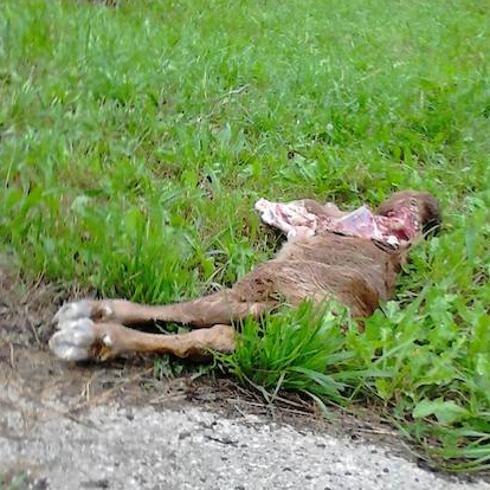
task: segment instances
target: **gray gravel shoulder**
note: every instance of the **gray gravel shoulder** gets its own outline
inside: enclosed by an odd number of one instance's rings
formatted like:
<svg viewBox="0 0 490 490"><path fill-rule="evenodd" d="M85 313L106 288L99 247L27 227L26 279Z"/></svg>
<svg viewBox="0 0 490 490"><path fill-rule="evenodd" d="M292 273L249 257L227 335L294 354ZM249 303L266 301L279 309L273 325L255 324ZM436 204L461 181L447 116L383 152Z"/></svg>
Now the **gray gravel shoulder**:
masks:
<svg viewBox="0 0 490 490"><path fill-rule="evenodd" d="M122 407L115 404L95 407L76 418L63 415L55 408L37 413L26 427L24 414L26 410L36 411L36 403L31 401L28 406L11 389L0 396L0 470L28 471L30 488L69 489L97 488L130 489L364 489L490 489L490 484L483 482L463 483L454 478L443 476L421 468L413 463L391 454L389 449L361 441L353 441L268 422L255 415L247 415L239 419L226 419L221 415L190 406L177 410L158 411L150 407Z"/></svg>

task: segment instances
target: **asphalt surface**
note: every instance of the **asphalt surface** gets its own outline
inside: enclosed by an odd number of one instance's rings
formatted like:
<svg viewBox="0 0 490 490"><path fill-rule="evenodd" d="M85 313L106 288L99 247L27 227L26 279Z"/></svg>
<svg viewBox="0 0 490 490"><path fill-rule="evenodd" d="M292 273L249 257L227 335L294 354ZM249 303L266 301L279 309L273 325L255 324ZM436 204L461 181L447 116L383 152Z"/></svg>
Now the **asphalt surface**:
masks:
<svg viewBox="0 0 490 490"><path fill-rule="evenodd" d="M356 441L271 423L254 415L246 415L237 419L227 419L216 413L202 410L195 406L186 406L178 410L156 410L151 407L121 407L115 404L97 406L76 416L69 415L56 406L39 405L37 401L24 399L16 389L4 385L0 392L0 472L16 476L20 488L55 489L59 490L97 488L122 489L227 489L241 490L256 489L397 489L426 489L435 490L490 489L490 484L480 481L469 483L422 469L415 464L390 453L390 449L362 441Z"/></svg>

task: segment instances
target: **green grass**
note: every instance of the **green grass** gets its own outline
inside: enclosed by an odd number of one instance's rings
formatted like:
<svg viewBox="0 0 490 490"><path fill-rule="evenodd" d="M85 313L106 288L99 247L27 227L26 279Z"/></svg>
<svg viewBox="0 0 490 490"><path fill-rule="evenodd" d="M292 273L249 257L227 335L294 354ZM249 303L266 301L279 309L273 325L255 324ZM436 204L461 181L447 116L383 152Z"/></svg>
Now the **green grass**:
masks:
<svg viewBox="0 0 490 490"><path fill-rule="evenodd" d="M306 196L352 206L364 201L375 203L395 189L410 187L429 190L441 200L445 213L445 232L416 251L395 300L369 320L362 335L351 325L342 336L338 319L320 318L306 307L268 319L267 329L249 322L237 353L224 361L236 374L273 393L277 388L300 389L322 400L349 405L372 400L439 465L456 470L485 468L490 464L490 228L488 219L490 171L490 29L488 0L338 1L328 0L256 1L121 1L116 9L83 1L3 0L0 11L0 248L28 275L94 289L104 296L120 296L151 303L183 300L232 282L272 254L274 243L252 211L254 200L261 196L279 200Z"/></svg>

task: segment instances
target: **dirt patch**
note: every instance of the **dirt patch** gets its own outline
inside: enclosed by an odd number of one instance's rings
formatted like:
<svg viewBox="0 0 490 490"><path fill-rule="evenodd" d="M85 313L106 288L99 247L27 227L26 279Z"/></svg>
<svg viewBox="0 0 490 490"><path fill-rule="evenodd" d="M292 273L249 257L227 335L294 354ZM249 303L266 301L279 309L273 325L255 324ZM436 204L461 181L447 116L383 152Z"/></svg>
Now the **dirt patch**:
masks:
<svg viewBox="0 0 490 490"><path fill-rule="evenodd" d="M155 378L152 360L139 357L116 361L106 365L62 363L47 350L47 342L54 330L51 320L55 312L67 297L80 296L78 291L62 292L57 286L41 283L26 283L21 277L5 269L0 269L0 379L2 384L20 386L25 397L40 402L44 400L51 402L55 400L69 414L98 403L117 401L124 403L150 403L158 397L172 399L185 397L185 386L188 381L187 377L177 378L163 381Z"/></svg>
<svg viewBox="0 0 490 490"><path fill-rule="evenodd" d="M66 299L83 296L83 292L74 290L68 292L54 285L40 281L28 283L19 276L3 267L0 271L0 383L4 386L14 386L23 393L26 398L41 403L55 404L67 416L75 415L79 411L95 405L116 402L122 405L150 405L155 407L174 408L184 403L196 403L209 409L220 410L231 416L238 415L243 411L270 415L275 418L312 418L314 405L310 402L294 396L279 402L277 406L271 407L265 406L260 396L246 390L231 380L209 372L208 366L173 361L163 357L155 363L155 358L139 356L115 360L106 364L82 363L62 363L49 352L47 343L54 330L51 320L55 312ZM321 421L322 417L318 414L314 419Z"/></svg>

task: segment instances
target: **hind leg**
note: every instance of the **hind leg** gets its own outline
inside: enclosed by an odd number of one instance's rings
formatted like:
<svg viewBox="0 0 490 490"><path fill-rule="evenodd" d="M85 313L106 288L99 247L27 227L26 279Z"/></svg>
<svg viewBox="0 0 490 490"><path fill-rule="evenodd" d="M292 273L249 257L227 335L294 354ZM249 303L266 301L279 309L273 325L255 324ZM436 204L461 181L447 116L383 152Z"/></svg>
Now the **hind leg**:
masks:
<svg viewBox="0 0 490 490"><path fill-rule="evenodd" d="M250 316L257 318L279 304L274 294L274 280L270 277L276 267L270 264L242 278L233 288L187 302L160 306L141 305L124 300L84 300L66 304L55 314L54 321L60 329L50 340L50 347L58 357L68 360L94 359L105 360L126 352L168 352L180 357L201 355L210 349L225 352L233 350L233 329L229 325ZM181 335L164 335L143 333L125 327L145 323L151 323L156 321L181 323L198 328L208 328Z"/></svg>
<svg viewBox="0 0 490 490"><path fill-rule="evenodd" d="M120 324L107 322L95 323L87 317L76 320L64 322L59 325L60 330L52 336L49 342L50 348L56 356L65 361L80 361L85 360L106 361L122 354L135 353L153 353L158 354L169 353L181 358L193 358L207 356L211 351L230 352L234 351L234 329L228 325L216 325L208 329L202 329L183 334L172 335L143 333L126 327Z"/></svg>
<svg viewBox="0 0 490 490"><path fill-rule="evenodd" d="M180 323L199 328L212 326L218 324L228 324L246 317L250 315L256 317L260 316L267 308L267 304L250 301L243 301L237 298L232 290L224 290L217 293L191 301L169 305L155 306L139 304L120 299L110 300L84 300L68 303L61 307L54 317L54 322L60 325L67 322L84 319L88 319L98 322L114 322L128 326L159 321Z"/></svg>

